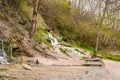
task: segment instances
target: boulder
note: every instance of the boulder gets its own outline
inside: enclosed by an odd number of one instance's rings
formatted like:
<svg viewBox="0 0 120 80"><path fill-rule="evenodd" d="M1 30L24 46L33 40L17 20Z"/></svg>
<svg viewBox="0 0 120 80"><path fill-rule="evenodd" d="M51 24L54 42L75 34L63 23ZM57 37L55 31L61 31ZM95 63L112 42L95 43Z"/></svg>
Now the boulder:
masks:
<svg viewBox="0 0 120 80"><path fill-rule="evenodd" d="M31 70L32 70L32 67L26 64L22 64L24 69Z"/></svg>

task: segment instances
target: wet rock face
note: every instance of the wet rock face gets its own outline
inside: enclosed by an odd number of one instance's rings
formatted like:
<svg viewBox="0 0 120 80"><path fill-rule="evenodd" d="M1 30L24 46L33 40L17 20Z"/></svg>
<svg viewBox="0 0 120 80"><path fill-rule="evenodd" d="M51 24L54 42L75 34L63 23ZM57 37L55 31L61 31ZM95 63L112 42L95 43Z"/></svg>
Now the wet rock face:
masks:
<svg viewBox="0 0 120 80"><path fill-rule="evenodd" d="M79 56L81 58L86 56L82 54L76 50L74 48L61 45L60 48L67 51L72 54Z"/></svg>
<svg viewBox="0 0 120 80"><path fill-rule="evenodd" d="M1 38L0 43L0 64L8 64L9 62L8 61L10 60L12 52L12 50L10 46L10 44L8 44L9 42L5 40L2 40Z"/></svg>
<svg viewBox="0 0 120 80"><path fill-rule="evenodd" d="M9 64L6 53L3 51L1 51L0 54L0 64Z"/></svg>
<svg viewBox="0 0 120 80"><path fill-rule="evenodd" d="M8 62L4 57L0 56L0 64L8 64Z"/></svg>

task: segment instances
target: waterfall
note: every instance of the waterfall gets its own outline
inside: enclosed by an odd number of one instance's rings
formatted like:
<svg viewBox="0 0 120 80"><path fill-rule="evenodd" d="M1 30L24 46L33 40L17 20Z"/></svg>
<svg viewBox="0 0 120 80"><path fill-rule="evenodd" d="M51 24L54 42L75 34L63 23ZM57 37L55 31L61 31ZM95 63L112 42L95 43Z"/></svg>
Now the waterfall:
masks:
<svg viewBox="0 0 120 80"><path fill-rule="evenodd" d="M60 45L56 38L52 36L53 35L48 32L47 37L45 37L49 40L50 40L51 45L53 45L55 47L59 46L59 48L60 48L69 52L69 53L74 54L80 57L81 58L86 56L80 53L80 52L75 49L74 48L62 45Z"/></svg>
<svg viewBox="0 0 120 80"><path fill-rule="evenodd" d="M4 49L4 40L0 40L0 64L8 64L9 62L8 61L8 57Z"/></svg>
<svg viewBox="0 0 120 80"><path fill-rule="evenodd" d="M56 38L53 37L52 34L51 35L48 31L47 40L48 38L53 46L57 46L59 44Z"/></svg>

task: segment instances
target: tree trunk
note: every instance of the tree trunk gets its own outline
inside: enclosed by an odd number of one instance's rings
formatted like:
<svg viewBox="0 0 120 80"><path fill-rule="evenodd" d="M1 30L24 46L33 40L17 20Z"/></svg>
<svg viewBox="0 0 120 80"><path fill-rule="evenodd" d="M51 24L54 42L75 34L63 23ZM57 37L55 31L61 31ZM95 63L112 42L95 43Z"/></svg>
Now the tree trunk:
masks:
<svg viewBox="0 0 120 80"><path fill-rule="evenodd" d="M29 34L31 39L34 35L36 30L37 18L38 6L39 0L33 0L33 15L32 19L31 28Z"/></svg>
<svg viewBox="0 0 120 80"><path fill-rule="evenodd" d="M96 54L98 50L98 45L100 32L100 28L103 23L105 16L108 6L108 4L109 0L106 0L105 2L105 6L103 10L103 14L102 17L100 21L100 25L98 25L98 29L96 37L96 41L95 44L93 57L96 57L98 55Z"/></svg>
<svg viewBox="0 0 120 80"><path fill-rule="evenodd" d="M97 56L98 46L99 38L99 34L98 32L96 36L96 40L95 44L93 57L96 57Z"/></svg>

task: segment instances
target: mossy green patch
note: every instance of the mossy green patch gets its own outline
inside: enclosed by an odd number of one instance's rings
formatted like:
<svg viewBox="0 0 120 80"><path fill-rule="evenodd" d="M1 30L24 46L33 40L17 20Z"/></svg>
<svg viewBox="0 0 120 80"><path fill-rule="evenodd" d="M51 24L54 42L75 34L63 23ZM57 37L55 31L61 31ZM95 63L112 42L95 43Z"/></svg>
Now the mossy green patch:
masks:
<svg viewBox="0 0 120 80"><path fill-rule="evenodd" d="M7 56L6 57L8 60L9 61L13 60L12 59L12 43L11 39L7 39L3 40L0 40L0 49L4 50Z"/></svg>
<svg viewBox="0 0 120 80"><path fill-rule="evenodd" d="M120 56L115 55L117 56L108 55L104 54L103 56L102 54L103 58L105 58L115 61L120 61Z"/></svg>
<svg viewBox="0 0 120 80"><path fill-rule="evenodd" d="M32 18L33 10L32 12L33 8L32 7L28 5L27 0L17 0L18 7L18 11L21 15L24 21L31 20L32 20Z"/></svg>
<svg viewBox="0 0 120 80"><path fill-rule="evenodd" d="M66 55L66 56L71 57L67 52L67 51L60 48L61 52Z"/></svg>
<svg viewBox="0 0 120 80"><path fill-rule="evenodd" d="M48 45L50 47L51 47L53 46L49 43L51 42L48 42L46 38L47 32L46 33L45 29L42 29L38 30L35 34L33 38L35 41L35 42L39 44L43 42L44 43Z"/></svg>
<svg viewBox="0 0 120 80"><path fill-rule="evenodd" d="M111 55L106 53L98 52L98 54L100 54L103 58L108 59L115 61L120 61L120 56L116 55Z"/></svg>
<svg viewBox="0 0 120 80"><path fill-rule="evenodd" d="M4 14L0 13L0 19L4 20L8 20L7 19Z"/></svg>

